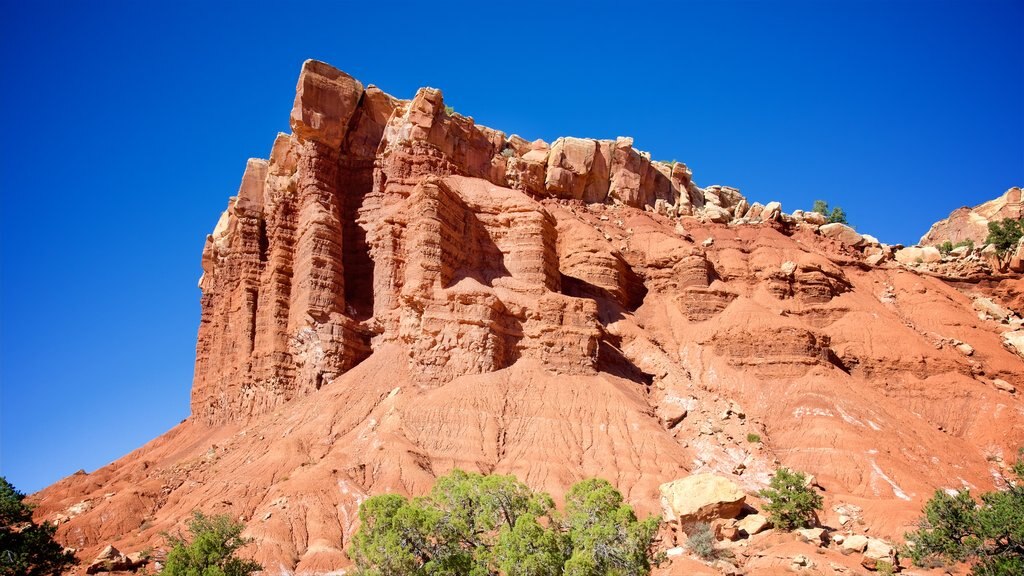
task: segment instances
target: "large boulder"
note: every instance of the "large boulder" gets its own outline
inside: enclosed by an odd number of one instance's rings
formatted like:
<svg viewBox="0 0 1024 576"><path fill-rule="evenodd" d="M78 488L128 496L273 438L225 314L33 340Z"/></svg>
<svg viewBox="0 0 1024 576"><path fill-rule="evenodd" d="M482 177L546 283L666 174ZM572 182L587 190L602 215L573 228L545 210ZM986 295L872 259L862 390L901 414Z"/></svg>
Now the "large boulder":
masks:
<svg viewBox="0 0 1024 576"><path fill-rule="evenodd" d="M831 223L820 226L819 231L823 236L830 238L848 246L859 247L865 244L864 237L848 225L840 223Z"/></svg>
<svg viewBox="0 0 1024 576"><path fill-rule="evenodd" d="M933 263L941 261L941 254L938 249L932 246L926 246L922 247L916 246L904 248L896 252L894 256L897 261L906 265L910 265L924 263Z"/></svg>
<svg viewBox="0 0 1024 576"><path fill-rule="evenodd" d="M663 484L659 487L667 520L677 520L681 526L696 521L707 521L719 518L736 518L743 508L746 495L739 486L727 478L713 474L698 474Z"/></svg>

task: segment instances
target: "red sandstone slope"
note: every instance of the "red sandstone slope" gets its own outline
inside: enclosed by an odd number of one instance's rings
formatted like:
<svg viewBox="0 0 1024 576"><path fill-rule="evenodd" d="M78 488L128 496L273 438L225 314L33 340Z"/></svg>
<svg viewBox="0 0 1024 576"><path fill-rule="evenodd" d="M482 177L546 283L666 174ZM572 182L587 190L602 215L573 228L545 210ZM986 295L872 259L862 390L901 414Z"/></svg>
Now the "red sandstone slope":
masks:
<svg viewBox="0 0 1024 576"><path fill-rule="evenodd" d="M826 492L825 522L836 527L834 506L859 505L870 533L897 538L936 488L996 488L998 472L1024 438L1024 402L992 384L1024 387L1024 361L1011 343L1021 327L1019 313L994 311L978 298L1018 309L1024 297L1024 279L988 273L959 281L893 262L890 249L852 231L823 226L815 214L784 214L776 203L751 205L733 188L695 186L685 165L652 162L627 139L526 142L446 112L440 91L422 88L411 102L394 98L312 60L304 65L292 114L293 135L279 135L268 160L250 160L240 188L209 239L203 255L202 306L191 417L170 432L103 469L66 478L36 495L38 517L60 521L58 536L88 561L106 543L129 552L162 543L159 533L178 526L194 509L243 517L257 543L253 554L271 571L326 572L343 567L359 504L367 495L387 491L421 493L451 467L512 474L557 496L578 479L596 475L612 480L640 510L660 513L658 485L697 471L718 471L755 492L779 463L812 473Z"/></svg>

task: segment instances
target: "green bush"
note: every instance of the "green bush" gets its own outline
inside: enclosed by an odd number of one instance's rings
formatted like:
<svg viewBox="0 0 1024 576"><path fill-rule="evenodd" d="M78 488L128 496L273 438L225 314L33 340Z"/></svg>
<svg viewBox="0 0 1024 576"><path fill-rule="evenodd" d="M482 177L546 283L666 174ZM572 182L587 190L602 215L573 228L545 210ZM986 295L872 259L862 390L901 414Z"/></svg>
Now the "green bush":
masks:
<svg viewBox="0 0 1024 576"><path fill-rule="evenodd" d="M938 561L973 562L972 573L976 576L1012 576L1024 574L1024 448L1020 448L1013 470L1016 480L1009 482L1007 490L982 493L980 506L972 497L967 489L952 495L938 490L925 505L918 530L905 535L908 544L902 552L913 560L916 566L932 566Z"/></svg>
<svg viewBox="0 0 1024 576"><path fill-rule="evenodd" d="M970 239L965 240L954 243L948 240L936 246L936 247L941 253L945 255L960 247L968 247L968 251L974 251L974 242Z"/></svg>
<svg viewBox="0 0 1024 576"><path fill-rule="evenodd" d="M821 200L815 200L812 208L812 212L816 212L825 216L828 223L837 223L848 224L845 212L841 207L833 207L830 212L828 202Z"/></svg>
<svg viewBox="0 0 1024 576"><path fill-rule="evenodd" d="M760 443L761 441L761 436L755 433L748 433L746 438L748 442L753 443Z"/></svg>
<svg viewBox="0 0 1024 576"><path fill-rule="evenodd" d="M1008 218L1001 221L988 222L988 235L985 242L994 246L1000 263L1004 263L1011 254L1022 236L1024 236L1024 221L1011 219Z"/></svg>
<svg viewBox="0 0 1024 576"><path fill-rule="evenodd" d="M53 539L57 527L48 523L36 524L32 518L32 507L24 502L25 495L17 490L4 477L0 477L0 576L42 576L57 575L67 571L78 563L73 554L65 552L60 544Z"/></svg>
<svg viewBox="0 0 1024 576"><path fill-rule="evenodd" d="M392 494L371 497L360 506L361 527L353 538L350 553L361 576L433 575L508 576L603 576L609 574L647 574L652 560L651 545L659 524L657 517L640 521L611 484L603 480L587 480L574 485L567 494L564 517L558 514L549 495L534 492L512 476L485 476L456 470L438 480L429 495L411 500Z"/></svg>
<svg viewBox="0 0 1024 576"><path fill-rule="evenodd" d="M168 553L161 576L247 576L252 573L264 569L257 562L236 558L235 552L252 541L240 535L245 526L225 515L208 517L200 512L195 512L188 524L188 529L192 537L191 543L182 537L165 534L171 549Z"/></svg>
<svg viewBox="0 0 1024 576"><path fill-rule="evenodd" d="M452 106L448 105L450 106L445 106L445 113L449 116L451 116L455 114L455 110Z"/></svg>
<svg viewBox="0 0 1024 576"><path fill-rule="evenodd" d="M768 514L769 520L775 528L783 530L791 530L810 527L816 522L816 510L821 509L823 502L821 495L807 485L807 479L804 474L780 467L770 481L769 487L759 492L759 496L766 500L765 509Z"/></svg>

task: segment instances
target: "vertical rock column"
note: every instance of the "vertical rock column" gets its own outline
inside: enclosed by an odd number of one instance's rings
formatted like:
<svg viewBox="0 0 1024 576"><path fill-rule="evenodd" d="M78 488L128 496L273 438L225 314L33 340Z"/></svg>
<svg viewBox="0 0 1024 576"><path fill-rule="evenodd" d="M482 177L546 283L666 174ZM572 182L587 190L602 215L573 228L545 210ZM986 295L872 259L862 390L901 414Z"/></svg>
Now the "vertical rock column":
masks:
<svg viewBox="0 0 1024 576"><path fill-rule="evenodd" d="M320 62L307 60L300 75L290 123L299 143L296 185L298 211L290 310L288 323L293 359L297 370L295 386L298 394L320 386L355 363L354 355L358 347L355 322L346 316L343 258L343 192L340 188L339 169L341 145L363 93L363 86L349 75Z"/></svg>

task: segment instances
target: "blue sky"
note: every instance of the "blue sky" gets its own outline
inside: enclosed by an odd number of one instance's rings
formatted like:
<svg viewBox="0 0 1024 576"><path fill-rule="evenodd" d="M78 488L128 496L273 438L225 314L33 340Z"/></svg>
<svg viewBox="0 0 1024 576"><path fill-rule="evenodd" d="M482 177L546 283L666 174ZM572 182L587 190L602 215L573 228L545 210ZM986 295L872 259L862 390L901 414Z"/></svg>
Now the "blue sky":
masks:
<svg viewBox="0 0 1024 576"><path fill-rule="evenodd" d="M301 61L320 58L399 97L411 97L421 85L439 87L458 111L505 132L550 140L562 135L607 138L629 134L656 159L686 161L699 184L735 185L753 201L781 200L786 211L809 207L818 197L843 206L857 228L888 242L913 243L931 224L958 206L982 202L1024 182L1024 57L1019 41L1024 8L1022 1L816 2L554 3L320 3L283 7L261 2L60 2L1 0L0 5L0 178L0 388L0 472L22 490L33 491L81 468L91 471L143 444L187 417L199 307L200 254L205 237L238 185L247 157L266 157L276 132L285 131Z"/></svg>

